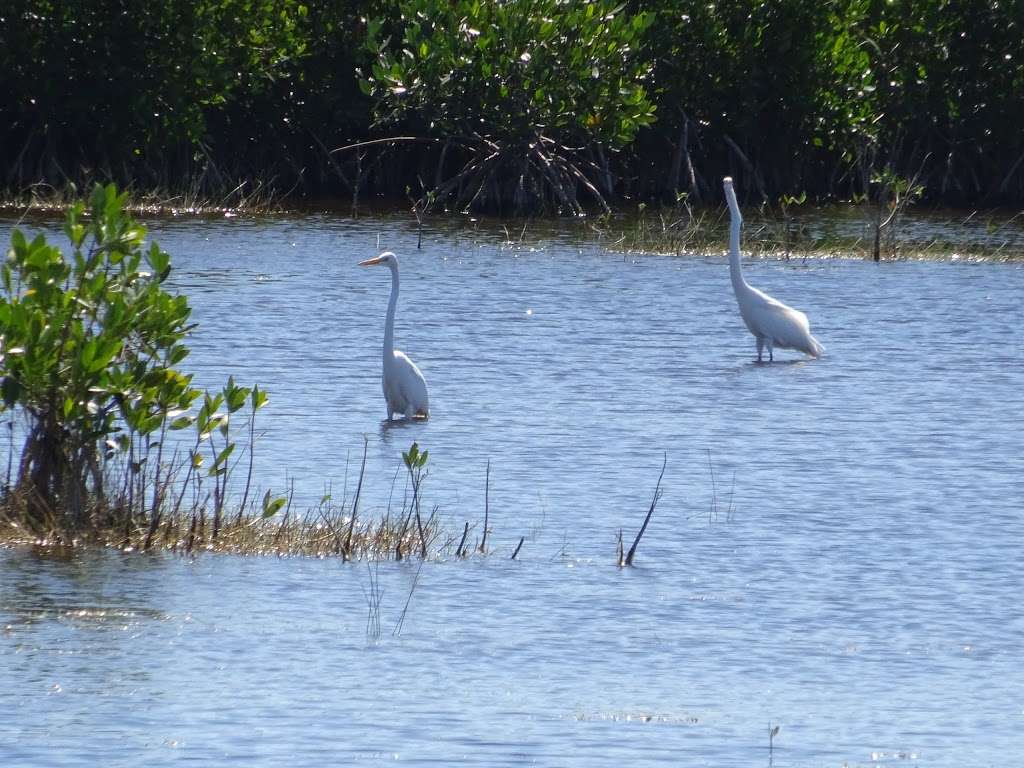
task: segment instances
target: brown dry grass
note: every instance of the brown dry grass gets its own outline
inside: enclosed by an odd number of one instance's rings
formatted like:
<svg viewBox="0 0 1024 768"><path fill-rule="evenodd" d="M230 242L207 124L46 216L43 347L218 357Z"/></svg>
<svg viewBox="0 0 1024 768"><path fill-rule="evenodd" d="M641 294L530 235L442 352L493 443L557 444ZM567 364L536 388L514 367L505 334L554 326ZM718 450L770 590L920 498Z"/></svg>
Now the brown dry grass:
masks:
<svg viewBox="0 0 1024 768"><path fill-rule="evenodd" d="M272 517L254 513L227 515L214 534L212 517L203 509L164 516L151 534L152 521L143 519L126 522L109 513L80 530L66 530L54 524L30 524L20 512L18 504L10 499L0 503L0 546L87 547L113 547L126 551L154 550L188 554L215 552L248 555L267 555L376 560L401 559L419 555L423 550L419 529L409 508L375 517L353 517L346 510L326 502L300 513L288 509ZM428 557L450 554L458 538L445 534L435 511L423 520L423 536Z"/></svg>

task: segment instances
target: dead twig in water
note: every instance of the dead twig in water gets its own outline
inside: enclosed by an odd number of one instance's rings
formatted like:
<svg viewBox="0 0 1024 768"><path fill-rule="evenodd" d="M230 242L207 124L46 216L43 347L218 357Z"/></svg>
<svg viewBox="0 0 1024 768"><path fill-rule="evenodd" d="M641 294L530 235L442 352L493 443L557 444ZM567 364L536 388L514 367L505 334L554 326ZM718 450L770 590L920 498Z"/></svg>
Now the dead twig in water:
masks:
<svg viewBox="0 0 1024 768"><path fill-rule="evenodd" d="M486 468L485 481L485 514L484 527L481 542L479 546L479 550L482 554L486 554L486 543L489 519L489 476L490 460L488 459Z"/></svg>
<svg viewBox="0 0 1024 768"><path fill-rule="evenodd" d="M773 762L773 747L774 737L779 734L780 729L779 725L772 726L771 721L769 724L769 768L772 768Z"/></svg>
<svg viewBox="0 0 1024 768"><path fill-rule="evenodd" d="M520 538L520 540L511 557L512 561L516 559L524 542L525 536Z"/></svg>
<svg viewBox="0 0 1024 768"><path fill-rule="evenodd" d="M648 525L658 501L662 495L662 491L660 487L667 464L667 453L665 451L662 466L650 507L644 521L631 546L629 551L624 560L620 557L619 566L632 566L637 547Z"/></svg>

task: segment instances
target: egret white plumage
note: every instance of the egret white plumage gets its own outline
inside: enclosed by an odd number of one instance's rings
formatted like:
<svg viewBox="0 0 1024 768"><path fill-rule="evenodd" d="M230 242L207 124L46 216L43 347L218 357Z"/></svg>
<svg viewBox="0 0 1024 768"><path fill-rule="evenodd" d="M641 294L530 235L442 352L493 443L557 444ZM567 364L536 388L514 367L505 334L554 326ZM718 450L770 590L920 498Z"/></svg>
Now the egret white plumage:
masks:
<svg viewBox="0 0 1024 768"><path fill-rule="evenodd" d="M792 308L749 285L743 277L740 256L740 235L742 219L730 176L723 179L725 194L730 211L730 277L743 321L756 339L758 362L762 362L763 347L768 348L769 361L773 361L773 347L796 349L816 358L824 352L824 348L811 334L807 317L804 313Z"/></svg>
<svg viewBox="0 0 1024 768"><path fill-rule="evenodd" d="M394 326L399 290L399 268L397 256L391 252L383 252L379 256L359 262L359 266L387 265L391 272L392 284L384 330L382 383L387 409L387 417L390 422L396 413L410 418L415 417L425 419L429 417L429 403L427 386L423 374L407 355L394 348Z"/></svg>

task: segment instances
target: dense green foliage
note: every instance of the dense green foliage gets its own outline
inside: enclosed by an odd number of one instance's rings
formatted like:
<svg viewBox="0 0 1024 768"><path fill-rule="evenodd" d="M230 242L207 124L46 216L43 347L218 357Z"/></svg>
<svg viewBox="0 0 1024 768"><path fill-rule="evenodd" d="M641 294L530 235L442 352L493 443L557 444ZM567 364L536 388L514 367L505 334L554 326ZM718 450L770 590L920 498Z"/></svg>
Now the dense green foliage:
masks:
<svg viewBox="0 0 1024 768"><path fill-rule="evenodd" d="M672 200L682 191L696 198L718 194L718 179L729 172L757 200L807 192L814 197L878 194L879 174L920 180L926 198L947 203L1018 203L1024 199L1024 28L1021 2L935 0L721 0L715 3L633 0L618 6L608 0L429 0L301 2L297 0L164 0L153 5L101 0L9 0L0 11L0 170L3 188L15 196L40 181L57 186L97 178L148 189L170 190L234 202L262 187L301 196L414 195L457 207L579 209L580 202L635 198Z"/></svg>
<svg viewBox="0 0 1024 768"><path fill-rule="evenodd" d="M171 269L169 256L154 243L144 246L145 231L124 212L125 197L112 186L94 188L88 207L78 202L67 211L64 229L72 247L69 257L39 235L30 241L16 228L0 272L0 414L25 424L24 444L16 465L9 466L4 491L4 504L37 530L74 530L91 525L97 515L115 515L129 526L143 515L155 528L173 485L180 495L203 466L207 452L213 462L203 474L212 481L211 504L216 520L222 511L232 452L230 418L248 404L254 412L266 402L266 394L228 382L222 392L204 395L177 366L187 357L190 309L185 297L168 292L163 285ZM186 460L175 462L165 449L168 433L194 427L195 438ZM202 404L195 416L188 412L202 396Z"/></svg>
<svg viewBox="0 0 1024 768"><path fill-rule="evenodd" d="M521 0L505 4L474 0L404 0L399 5L403 28L400 46L391 46L382 37L382 21L371 22L367 44L375 58L363 89L375 97L383 123L415 125L421 133L444 137L446 147L454 146L470 158L453 177L442 183L444 154L439 162L435 195L445 198L450 190L460 207L470 201L493 207L510 198L520 210L550 194L557 206L577 210L576 189L581 185L603 201L583 169L600 168L603 148L619 149L633 141L639 128L653 122L653 107L643 86L651 67L637 56L641 35L655 18L645 13L628 16L611 0L566 4L558 0ZM511 182L509 191L498 186L503 180ZM614 194L608 182L604 194Z"/></svg>
<svg viewBox="0 0 1024 768"><path fill-rule="evenodd" d="M826 51L841 52L848 46L856 49L860 41L844 39L836 4L810 0L793 0L783 3L725 2L681 5L665 0L656 3L659 23L651 28L647 43L650 50L657 51L658 136L652 142L656 153L671 151L670 172L655 180L669 193L683 190L694 196L719 192L721 169L735 168L747 187L767 198L769 191L799 191L807 187L822 164L835 159L828 150L841 151L860 114L842 114L848 100L843 77Z"/></svg>

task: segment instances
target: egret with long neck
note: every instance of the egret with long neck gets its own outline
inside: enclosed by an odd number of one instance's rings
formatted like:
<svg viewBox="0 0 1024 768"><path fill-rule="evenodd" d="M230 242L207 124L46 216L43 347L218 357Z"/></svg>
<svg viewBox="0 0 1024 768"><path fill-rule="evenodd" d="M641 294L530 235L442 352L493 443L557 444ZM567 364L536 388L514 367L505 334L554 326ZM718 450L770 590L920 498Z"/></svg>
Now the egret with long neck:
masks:
<svg viewBox="0 0 1024 768"><path fill-rule="evenodd" d="M758 362L762 362L763 349L767 346L769 361L773 361L773 347L796 349L816 358L824 352L824 348L811 334L808 320L805 314L771 297L748 284L743 277L740 253L740 239L742 218L730 176L723 180L724 191L730 212L730 276L742 319L756 340Z"/></svg>
<svg viewBox="0 0 1024 768"><path fill-rule="evenodd" d="M391 252L385 252L376 257L359 262L359 266L386 265L390 268L392 283L385 324L383 347L382 383L386 404L388 421L393 420L395 413L410 418L429 418L429 400L427 386L423 374L407 355L394 348L394 325L399 293L399 268L397 256Z"/></svg>

